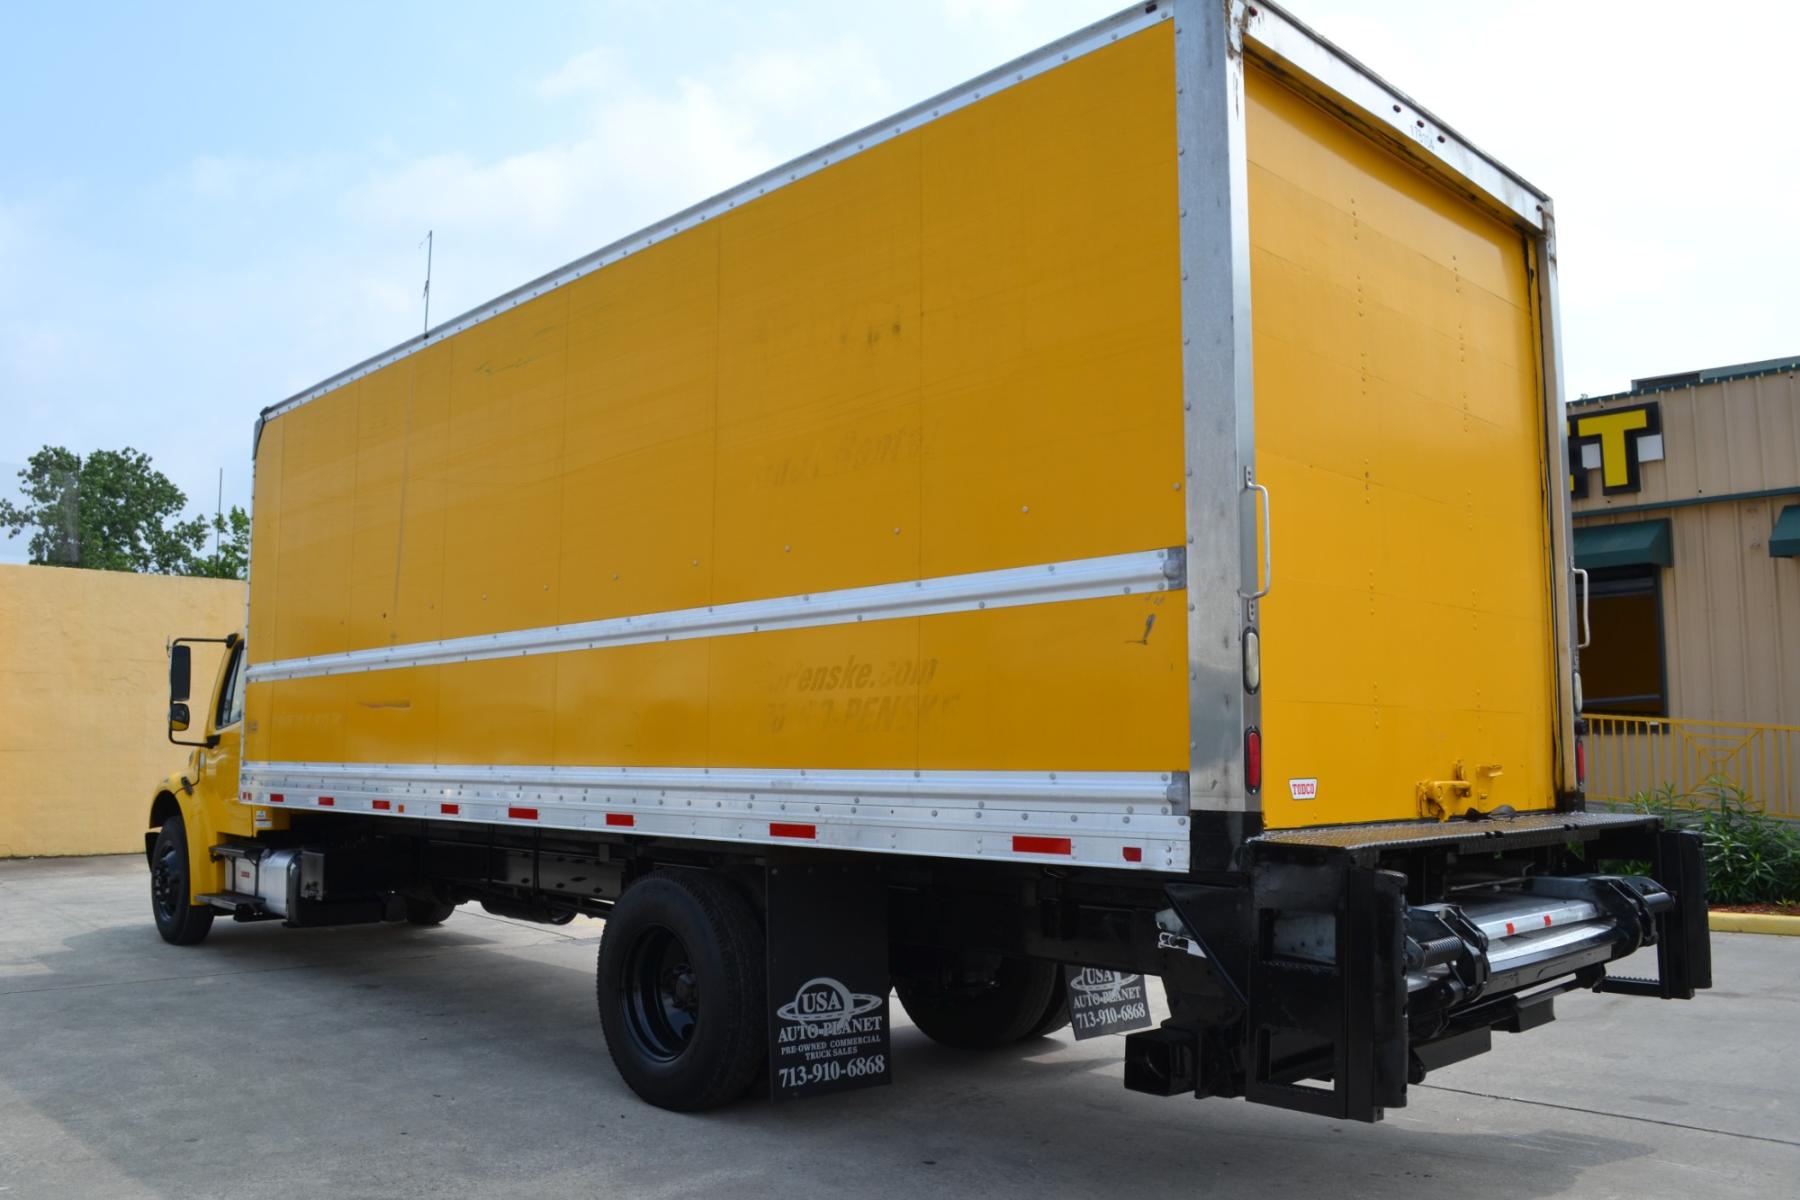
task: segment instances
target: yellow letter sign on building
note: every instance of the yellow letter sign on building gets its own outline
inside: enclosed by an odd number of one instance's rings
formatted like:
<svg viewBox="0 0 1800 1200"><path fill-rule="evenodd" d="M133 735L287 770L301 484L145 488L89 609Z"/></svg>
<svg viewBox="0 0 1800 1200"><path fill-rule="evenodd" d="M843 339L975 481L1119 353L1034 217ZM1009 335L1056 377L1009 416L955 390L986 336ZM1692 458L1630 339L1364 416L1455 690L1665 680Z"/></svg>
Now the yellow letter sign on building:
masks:
<svg viewBox="0 0 1800 1200"><path fill-rule="evenodd" d="M1571 421L1569 444L1572 495L1579 497L1588 496L1588 472L1598 468L1602 474L1602 493L1608 495L1637 492L1641 486L1639 467L1641 462L1661 460L1664 456L1658 403L1651 403L1582 416Z"/></svg>

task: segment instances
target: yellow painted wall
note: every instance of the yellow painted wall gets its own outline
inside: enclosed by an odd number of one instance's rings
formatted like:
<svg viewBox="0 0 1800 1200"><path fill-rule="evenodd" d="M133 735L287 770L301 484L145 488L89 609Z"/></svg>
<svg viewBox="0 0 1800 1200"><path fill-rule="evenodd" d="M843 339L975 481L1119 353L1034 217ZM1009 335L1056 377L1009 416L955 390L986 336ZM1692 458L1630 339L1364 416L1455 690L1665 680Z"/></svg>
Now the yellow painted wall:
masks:
<svg viewBox="0 0 1800 1200"><path fill-rule="evenodd" d="M0 564L0 857L141 852L148 808L155 784L185 761L188 752L166 741L167 641L174 636L222 636L243 626L245 589L241 582ZM195 647L194 690L198 698L210 692L218 660L214 647ZM196 703L196 729L206 702Z"/></svg>

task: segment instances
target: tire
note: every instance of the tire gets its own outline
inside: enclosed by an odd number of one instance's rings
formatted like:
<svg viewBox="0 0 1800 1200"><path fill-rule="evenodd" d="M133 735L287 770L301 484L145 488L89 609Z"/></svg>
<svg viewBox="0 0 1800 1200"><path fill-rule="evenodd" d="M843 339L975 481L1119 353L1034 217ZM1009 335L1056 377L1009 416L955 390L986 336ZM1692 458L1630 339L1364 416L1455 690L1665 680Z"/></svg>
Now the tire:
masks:
<svg viewBox="0 0 1800 1200"><path fill-rule="evenodd" d="M1071 1018L1063 970L1059 965L1055 972L1055 979L1049 1004L1037 1022L1026 1034L1023 1041L1047 1037L1060 1031L1071 1023Z"/></svg>
<svg viewBox="0 0 1800 1200"><path fill-rule="evenodd" d="M407 896L404 900L405 921L413 925L427 927L440 925L454 913L457 906L453 903L439 901L435 899L420 899Z"/></svg>
<svg viewBox="0 0 1800 1200"><path fill-rule="evenodd" d="M159 933L166 942L175 945L196 945L206 937L212 926L215 914L211 907L190 905L191 882L184 822L179 813L174 813L164 822L153 845L150 860L153 916Z"/></svg>
<svg viewBox="0 0 1800 1200"><path fill-rule="evenodd" d="M765 1065L767 1056L765 946L762 923L744 895L720 878L689 871L667 871L649 875L628 887L606 922L598 954L596 997L609 1053L626 1084L647 1103L674 1111L698 1111L730 1102L745 1093Z"/></svg>
<svg viewBox="0 0 1800 1200"><path fill-rule="evenodd" d="M1061 991L1061 969L1057 964L1012 957L969 955L940 955L934 969L896 975L896 993L913 1023L935 1042L960 1049L989 1050L1016 1043L1039 1032L1049 1032L1067 1021L1066 1012L1059 1013L1057 999Z"/></svg>

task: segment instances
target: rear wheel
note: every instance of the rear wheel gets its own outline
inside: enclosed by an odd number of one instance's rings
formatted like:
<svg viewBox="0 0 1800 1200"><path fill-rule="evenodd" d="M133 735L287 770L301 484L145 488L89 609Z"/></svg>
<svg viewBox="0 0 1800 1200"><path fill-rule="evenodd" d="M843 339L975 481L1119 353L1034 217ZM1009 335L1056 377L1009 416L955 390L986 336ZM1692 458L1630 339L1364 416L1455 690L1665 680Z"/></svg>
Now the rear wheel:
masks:
<svg viewBox="0 0 1800 1200"><path fill-rule="evenodd" d="M690 1111L714 1107L740 1097L756 1078L766 1059L766 988L763 927L748 899L724 880L694 872L672 871L653 874L628 887L607 920L599 952L596 995L608 1049L623 1079L644 1101L669 1110Z"/></svg>
<svg viewBox="0 0 1800 1200"><path fill-rule="evenodd" d="M1055 969L1055 980L1050 1001L1036 1024L1025 1034L1025 1040L1046 1037L1059 1031L1071 1024L1071 1018L1063 970L1060 966Z"/></svg>
<svg viewBox="0 0 1800 1200"><path fill-rule="evenodd" d="M408 923L418 926L439 926L455 912L456 904L440 901L434 898L426 899L407 897L404 901L405 918Z"/></svg>
<svg viewBox="0 0 1800 1200"><path fill-rule="evenodd" d="M215 914L211 907L190 905L191 878L184 822L179 813L174 813L164 822L153 845L150 860L153 916L159 933L165 941L177 945L193 945L203 940L211 929Z"/></svg>
<svg viewBox="0 0 1800 1200"><path fill-rule="evenodd" d="M994 1049L1055 1030L1067 1022L1066 1005L1061 1003L1061 968L1053 963L999 955L937 954L907 964L910 969L896 974L896 992L909 1017L920 1030L935 1041L953 1047L979 1050Z"/></svg>

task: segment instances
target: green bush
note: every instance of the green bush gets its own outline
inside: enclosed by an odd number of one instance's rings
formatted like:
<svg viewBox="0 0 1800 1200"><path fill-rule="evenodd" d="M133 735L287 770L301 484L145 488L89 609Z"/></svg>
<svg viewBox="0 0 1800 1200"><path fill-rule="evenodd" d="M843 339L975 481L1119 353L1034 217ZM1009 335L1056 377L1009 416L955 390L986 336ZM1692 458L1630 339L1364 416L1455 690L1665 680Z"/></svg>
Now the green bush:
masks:
<svg viewBox="0 0 1800 1200"><path fill-rule="evenodd" d="M1683 795L1667 787L1633 797L1633 808L1662 817L1667 823L1697 830L1702 835L1707 865L1709 902L1724 905L1792 903L1800 899L1800 824L1767 815L1743 789L1715 776L1696 791Z"/></svg>

